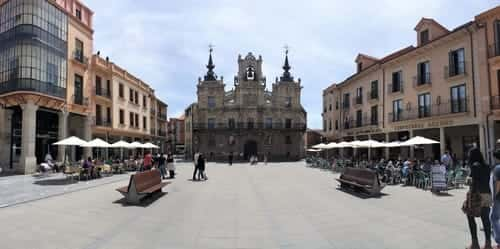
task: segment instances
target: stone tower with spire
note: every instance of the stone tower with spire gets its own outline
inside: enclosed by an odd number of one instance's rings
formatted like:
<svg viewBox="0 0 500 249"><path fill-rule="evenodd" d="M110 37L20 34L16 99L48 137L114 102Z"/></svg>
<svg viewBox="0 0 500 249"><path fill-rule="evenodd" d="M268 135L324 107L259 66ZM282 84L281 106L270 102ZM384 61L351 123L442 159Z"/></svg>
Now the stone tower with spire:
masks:
<svg viewBox="0 0 500 249"><path fill-rule="evenodd" d="M185 112L186 135L186 153L201 152L206 154L209 159L222 161L228 159L228 154L232 153L235 158L246 159L252 155L257 156L262 160L264 156L271 160L295 160L304 157L303 137L306 127L306 113L300 102L301 87L300 80L295 81L290 71L291 69L287 49L285 55L282 75L272 84L272 91L267 90L266 79L262 69L263 61L261 56L256 56L251 52L244 56L238 55L238 71L234 78L234 86L230 89L225 89L222 76L219 78L215 72L215 66L212 54L214 49L210 48L206 74L198 80L197 91L198 101L190 106Z"/></svg>

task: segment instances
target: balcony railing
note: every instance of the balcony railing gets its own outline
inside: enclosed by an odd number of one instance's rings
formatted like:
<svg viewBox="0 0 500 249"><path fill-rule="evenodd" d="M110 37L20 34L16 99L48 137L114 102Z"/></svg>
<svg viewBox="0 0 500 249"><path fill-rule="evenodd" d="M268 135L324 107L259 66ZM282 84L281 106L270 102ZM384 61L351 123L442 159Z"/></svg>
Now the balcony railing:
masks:
<svg viewBox="0 0 500 249"><path fill-rule="evenodd" d="M488 57L490 58L498 56L500 56L500 42L495 42L497 43L491 44L488 47Z"/></svg>
<svg viewBox="0 0 500 249"><path fill-rule="evenodd" d="M371 118L367 116L365 116L360 120L356 119L352 120L344 121L343 127L345 128L343 129L351 129L364 127L371 126L376 126L379 124L378 117L375 117Z"/></svg>
<svg viewBox="0 0 500 249"><path fill-rule="evenodd" d="M156 110L154 109L150 109L150 114L152 115L156 115Z"/></svg>
<svg viewBox="0 0 500 249"><path fill-rule="evenodd" d="M157 132L158 136L165 137L167 134L167 132L162 130L158 130L158 134Z"/></svg>
<svg viewBox="0 0 500 249"><path fill-rule="evenodd" d="M76 95L72 95L72 100L73 104L79 105L88 106L89 102L89 101L88 97L85 97Z"/></svg>
<svg viewBox="0 0 500 249"><path fill-rule="evenodd" d="M305 131L307 125L303 123L293 123L289 125L282 123L277 122L275 123L260 123L262 122L256 123L238 122L233 124L225 123L211 123L213 124L205 123L193 123L193 130L250 130L254 129L258 130L262 129L279 130L286 130Z"/></svg>
<svg viewBox="0 0 500 249"><path fill-rule="evenodd" d="M422 86L425 85L430 85L431 83L431 74L429 73L426 73L422 74L418 74L418 75L413 77L413 86L416 87Z"/></svg>
<svg viewBox="0 0 500 249"><path fill-rule="evenodd" d="M164 113L159 113L158 112L157 117L162 120L166 120L167 119L167 115Z"/></svg>
<svg viewBox="0 0 500 249"><path fill-rule="evenodd" d="M342 104L342 108L345 109L349 109L350 107L350 103L348 102L343 102Z"/></svg>
<svg viewBox="0 0 500 249"><path fill-rule="evenodd" d="M66 98L66 88L60 87L56 85L31 79L14 79L0 84L0 94L11 92L20 91L25 91L36 92L64 99Z"/></svg>
<svg viewBox="0 0 500 249"><path fill-rule="evenodd" d="M103 88L96 88L95 91L96 95L108 98L111 98L111 91L109 89Z"/></svg>
<svg viewBox="0 0 500 249"><path fill-rule="evenodd" d="M96 119L95 120L95 124L96 126L111 127L112 125L111 120L100 119L98 118Z"/></svg>
<svg viewBox="0 0 500 249"><path fill-rule="evenodd" d="M150 135L156 135L156 130L153 128L151 128L150 131Z"/></svg>
<svg viewBox="0 0 500 249"><path fill-rule="evenodd" d="M388 90L387 88L389 94L394 93L403 93L404 91L404 85L402 81L401 81L398 83L389 84L388 86Z"/></svg>
<svg viewBox="0 0 500 249"><path fill-rule="evenodd" d="M465 75L466 73L466 62L464 61L462 62L458 62L456 65L452 66L445 66L444 69L444 73L445 73L444 77L447 78L448 78L460 75Z"/></svg>
<svg viewBox="0 0 500 249"><path fill-rule="evenodd" d="M355 105L361 105L363 102L362 94L361 96L357 96L353 97L353 103L357 104Z"/></svg>
<svg viewBox="0 0 500 249"><path fill-rule="evenodd" d="M393 112L389 113L389 122L395 122L411 120L432 117L441 116L451 114L460 113L464 113L468 112L469 104L469 100L467 97L466 99L450 100L446 102L437 104L430 105L425 107L419 107L412 109L406 110L402 110L397 113Z"/></svg>
<svg viewBox="0 0 500 249"><path fill-rule="evenodd" d="M378 93L377 89L376 91L372 91L368 92L368 99L371 100L379 99Z"/></svg>
<svg viewBox="0 0 500 249"><path fill-rule="evenodd" d="M79 50L74 50L73 53L73 59L74 59L79 62L83 64L88 64L88 57L85 57L83 53L83 51Z"/></svg>

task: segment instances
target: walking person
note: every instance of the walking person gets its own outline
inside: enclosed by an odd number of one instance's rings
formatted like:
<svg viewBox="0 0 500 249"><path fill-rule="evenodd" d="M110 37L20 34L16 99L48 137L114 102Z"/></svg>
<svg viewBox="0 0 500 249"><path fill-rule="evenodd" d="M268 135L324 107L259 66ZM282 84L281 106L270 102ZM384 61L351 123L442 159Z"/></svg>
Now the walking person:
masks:
<svg viewBox="0 0 500 249"><path fill-rule="evenodd" d="M200 153L198 152L197 151L194 155L193 161L194 165L194 170L192 180L195 181L200 179L198 178L197 180L196 175L199 170L198 159L199 161Z"/></svg>
<svg viewBox="0 0 500 249"><path fill-rule="evenodd" d="M497 245L495 248L500 249L500 164L497 164L493 170L490 179L490 186L493 202L492 208L490 214L490 221L492 226L493 234L494 239ZM500 150L496 150L494 153L495 158L500 161Z"/></svg>
<svg viewBox="0 0 500 249"><path fill-rule="evenodd" d="M169 178L171 179L175 178L175 171L174 158L171 152L169 152L167 158L167 169L169 172Z"/></svg>
<svg viewBox="0 0 500 249"><path fill-rule="evenodd" d="M233 152L230 152L228 156L228 160L230 167L232 165L233 161Z"/></svg>
<svg viewBox="0 0 500 249"><path fill-rule="evenodd" d="M166 163L166 159L163 153L161 153L157 160L158 162L158 167L160 171L161 177L162 179L166 179L166 168L165 170Z"/></svg>
<svg viewBox="0 0 500 249"><path fill-rule="evenodd" d="M205 169L206 161L204 155L200 153L200 155L198 157L198 180L205 179L203 180L207 180L206 174L205 173Z"/></svg>
<svg viewBox="0 0 500 249"><path fill-rule="evenodd" d="M467 217L467 218L472 240L471 244L467 249L480 249L477 231L477 225L474 217L480 217L482 221L485 235L485 244L484 249L492 249L491 240L490 208L492 201L489 183L490 181L490 168L484 161L484 159L479 149L476 147L470 151L469 160L470 164L472 181L465 201L462 208Z"/></svg>

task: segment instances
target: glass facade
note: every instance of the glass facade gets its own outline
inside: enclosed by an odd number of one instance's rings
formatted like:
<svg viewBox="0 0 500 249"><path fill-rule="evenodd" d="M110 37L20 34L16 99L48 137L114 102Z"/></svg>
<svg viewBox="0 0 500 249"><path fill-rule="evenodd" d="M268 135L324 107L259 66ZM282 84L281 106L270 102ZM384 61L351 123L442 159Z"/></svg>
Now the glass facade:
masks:
<svg viewBox="0 0 500 249"><path fill-rule="evenodd" d="M66 14L45 0L11 0L0 7L0 94L19 90L40 92L49 95L64 98L66 97L67 53L67 40L68 20Z"/></svg>

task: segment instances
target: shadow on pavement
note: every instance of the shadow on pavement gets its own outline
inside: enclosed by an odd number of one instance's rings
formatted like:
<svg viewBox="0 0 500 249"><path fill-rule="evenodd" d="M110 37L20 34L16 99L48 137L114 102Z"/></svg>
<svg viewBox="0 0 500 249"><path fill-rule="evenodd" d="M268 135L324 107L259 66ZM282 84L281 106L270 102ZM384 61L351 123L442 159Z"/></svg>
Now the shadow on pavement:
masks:
<svg viewBox="0 0 500 249"><path fill-rule="evenodd" d="M383 196L387 196L389 195L385 193L381 193L378 195L372 196L368 194L362 192L356 191L352 189L345 189L338 187L336 189L345 193L352 195L361 199L379 199L383 197Z"/></svg>
<svg viewBox="0 0 500 249"><path fill-rule="evenodd" d="M60 178L58 179L48 179L35 181L34 184L45 186L50 185L66 185L75 184L79 182L71 179Z"/></svg>
<svg viewBox="0 0 500 249"><path fill-rule="evenodd" d="M131 204L126 202L126 198L122 198L113 202L113 204L120 204L124 207L147 207L154 202L160 198L168 194L168 192L163 192L159 193L153 194L142 199L140 204L134 205L136 204Z"/></svg>
<svg viewBox="0 0 500 249"><path fill-rule="evenodd" d="M453 195L448 192L433 192L434 197L435 196L442 197L453 197Z"/></svg>

